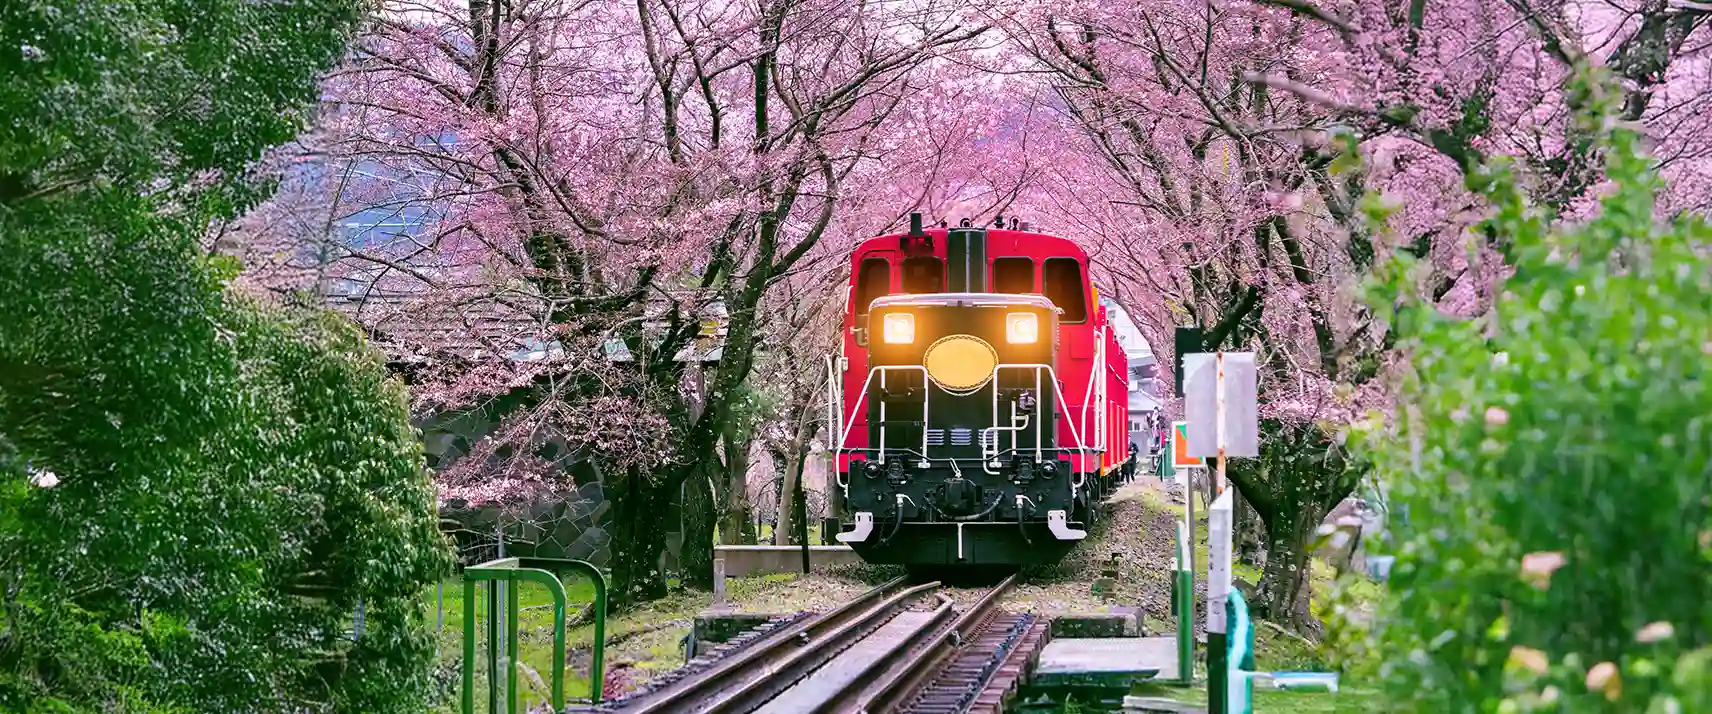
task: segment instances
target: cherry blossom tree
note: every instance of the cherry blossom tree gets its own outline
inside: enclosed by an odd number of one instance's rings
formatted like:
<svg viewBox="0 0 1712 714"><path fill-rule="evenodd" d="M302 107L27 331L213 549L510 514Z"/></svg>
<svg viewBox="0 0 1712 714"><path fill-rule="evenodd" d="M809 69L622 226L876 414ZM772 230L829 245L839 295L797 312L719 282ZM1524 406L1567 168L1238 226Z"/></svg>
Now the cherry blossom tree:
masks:
<svg viewBox="0 0 1712 714"><path fill-rule="evenodd" d="M1155 345L1170 345L1175 325L1205 325L1205 349L1254 349L1261 359L1266 441L1262 458L1230 469L1231 480L1262 524L1267 555L1258 606L1276 621L1308 622L1304 583L1309 535L1325 513L1356 486L1360 472L1336 442L1334 424L1346 422L1358 403L1353 386L1371 400L1384 337L1345 291L1376 252L1360 212L1345 191L1339 144L1325 139L1331 117L1313 102L1244 79L1245 73L1275 72L1314 77L1328 69L1308 55L1279 50L1296 44L1304 24L1285 12L1261 6L1184 2L1143 5L1092 3L1042 8L1005 25L1029 68L1044 75L1044 85L1065 117L1053 179L1043 182L1036 201L1049 209L1055 231L1093 240L1106 284Z"/></svg>
<svg viewBox="0 0 1712 714"><path fill-rule="evenodd" d="M1473 256L1441 255L1450 272L1435 279L1435 294L1450 296L1452 314L1484 315L1491 309L1495 285L1511 261L1507 246L1488 232L1475 238L1464 235L1486 213L1485 203L1462 188L1462 177L1489 156L1507 156L1520 160L1529 196L1566 219L1586 216L1606 187L1593 133L1575 119L1588 105L1572 84L1577 63L1605 65L1619 79L1623 94L1616 120L1638 123L1672 188L1659 202L1662 214L1704 210L1708 150L1706 26L1712 8L1700 3L1661 0L1453 2L1413 1L1395 4L1261 0L1306 21L1305 33L1315 38L1303 48L1336 68L1320 78L1259 71L1246 78L1309 100L1349 127L1369 158L1366 180L1354 185L1405 207L1390 223L1405 245L1420 249L1431 241Z"/></svg>
<svg viewBox="0 0 1712 714"><path fill-rule="evenodd" d="M571 457L598 463L619 544L613 575L624 598L647 598L664 592L657 561L669 503L682 489L704 485L733 410L767 343L769 295L799 274L833 269L858 232L880 229L917 206L975 193L948 185L937 159L979 126L937 133L912 130L935 124L928 84L974 74L945 61L987 28L961 5L937 2L861 7L825 0L774 0L750 6L717 2L429 1L387 3L351 66L329 84L333 118L320 127L328 163L357 177L340 188L340 204L363 210L433 208L426 227L339 248L326 272L354 287L347 308L412 374L420 409L458 409L492 403L501 395L527 394L480 449L485 457L441 473L444 495L513 499L554 487L536 444L549 440L571 444ZM709 311L723 311L725 332L717 362L698 361L697 336ZM711 518L691 526L685 542L711 542ZM711 565L688 558L692 580Z"/></svg>
<svg viewBox="0 0 1712 714"><path fill-rule="evenodd" d="M1041 76L1072 135L1055 143L1054 175L1031 200L1047 208L1060 232L1097 238L1108 283L1155 344L1169 344L1173 326L1195 324L1207 327L1207 349L1257 349L1262 358L1269 455L1231 475L1266 527L1270 547L1261 603L1280 619L1301 619L1302 545L1325 510L1355 487L1361 466L1350 463L1335 434L1358 410L1386 403L1378 375L1391 364L1394 335L1352 296L1373 263L1398 250L1418 259L1417 289L1439 311L1464 318L1487 315L1507 262L1505 244L1478 227L1489 206L1464 188L1463 175L1491 155L1510 155L1522 161L1534 199L1568 217L1590 205L1602 180L1591 131L1574 120L1585 99L1568 88L1574 62L1606 62L1626 81L1622 118L1643 124L1675 188L1665 211L1693 210L1702 199L1693 179L1704 172L1702 24L1708 11L1690 3L1502 2L1317 3L1306 0L1125 4L1094 1L1035 5L997 21L1019 48L1017 70Z"/></svg>

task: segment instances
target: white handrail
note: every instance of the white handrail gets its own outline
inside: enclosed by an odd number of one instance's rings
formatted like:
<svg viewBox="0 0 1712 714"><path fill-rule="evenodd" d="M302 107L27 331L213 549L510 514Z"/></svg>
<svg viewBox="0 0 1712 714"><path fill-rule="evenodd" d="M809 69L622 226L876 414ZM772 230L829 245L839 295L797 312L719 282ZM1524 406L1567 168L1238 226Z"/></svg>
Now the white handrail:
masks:
<svg viewBox="0 0 1712 714"><path fill-rule="evenodd" d="M1004 369L1030 369L1035 372L1036 394L1041 390L1041 370L1050 377L1054 386L1055 403L1070 429L1076 451L1087 452L1087 445L1075 420L1070 417L1069 405L1053 367L1047 364L1005 363L994 366L990 381L994 385L992 407L992 426L982 429L979 438L984 463L989 456L996 456L998 452L997 437L994 437L992 452L987 449L986 432L1015 431L1027 428L1030 417L1025 417L1022 424L1018 425L1013 414L1012 426L998 426L998 373ZM840 419L833 423L842 423L835 447L835 455L841 455L876 373L882 374L882 389L885 385L885 373L892 371L919 371L923 376L924 389L928 384L929 377L926 367L921 365L883 365L871 367L853 405L848 422ZM928 459L928 435L929 399L924 399L921 454L923 459ZM1036 459L1040 460L1044 451L1040 432L1044 420L1033 419L1036 432ZM881 402L881 430L878 462L884 465L884 418L885 404ZM1013 433L1013 451L1015 446Z"/></svg>
<svg viewBox="0 0 1712 714"><path fill-rule="evenodd" d="M981 430L980 440L984 470L989 457L996 457L999 452L998 437L994 434L992 450L988 449L985 434L989 432L1008 431L1012 432L1011 451L1017 451L1016 433L1028 427L1031 417L1023 416L1020 424L1016 412L1016 402L1011 403L1010 426L999 426L998 411L999 391L997 377L998 370L1006 365L1000 365L995 367L989 382L994 385L992 404L992 425ZM1040 420L1034 420L1036 432L1036 458L1040 457ZM1037 394L1040 388L1039 370L1035 369L1035 386Z"/></svg>
<svg viewBox="0 0 1712 714"><path fill-rule="evenodd" d="M882 389L885 384L883 375L887 372L900 370L909 371L921 371L926 388L928 376L926 367L921 365L882 365L871 367L854 404L850 418L842 427L837 444L838 453L843 453L849 432L853 427L863 401L876 373L882 373ZM922 448L922 458L926 460L928 451L928 431L926 427L928 412L927 399L924 398L923 413ZM884 441L885 401L881 401L881 427L878 463L885 464Z"/></svg>
<svg viewBox="0 0 1712 714"><path fill-rule="evenodd" d="M841 374L837 368L838 356L829 354L824 356L824 361L827 367L827 394L826 423L829 440L834 429L838 428L842 421L842 405Z"/></svg>
<svg viewBox="0 0 1712 714"><path fill-rule="evenodd" d="M1071 431L1077 450L1086 450L1086 445L1069 408L1068 402L1063 395L1062 384L1057 378L1054 368L1050 365L1035 363L1004 363L995 366L991 378L995 388L993 395L993 421L995 425L982 431L994 431L1015 429L1020 427L998 427L998 399L997 378L1000 371L1007 368L1035 370L1037 395L1039 390L1039 371L1045 370L1055 386L1054 392L1055 400ZM1037 419L1037 459L1040 449L1040 441L1038 437L1039 421ZM983 459L987 455L983 449Z"/></svg>

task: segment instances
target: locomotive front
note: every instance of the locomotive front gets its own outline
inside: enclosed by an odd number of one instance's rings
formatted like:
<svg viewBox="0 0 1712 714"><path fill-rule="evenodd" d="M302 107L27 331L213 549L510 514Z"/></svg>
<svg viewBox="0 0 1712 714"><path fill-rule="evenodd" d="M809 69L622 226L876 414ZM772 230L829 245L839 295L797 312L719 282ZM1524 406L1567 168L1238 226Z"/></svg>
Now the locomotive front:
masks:
<svg viewBox="0 0 1712 714"><path fill-rule="evenodd" d="M840 512L854 527L837 536L869 562L912 565L1017 565L1057 562L1084 534L1081 517L1094 507L1070 456L1080 444L1059 444L1060 421L1068 411L1056 370L1060 310L1045 295L986 292L983 229L953 229L946 234L947 292L888 295L872 300L861 335L868 356L863 388L843 398L854 401L847 429L865 421L866 445L841 450L850 457L839 478L844 497Z"/></svg>

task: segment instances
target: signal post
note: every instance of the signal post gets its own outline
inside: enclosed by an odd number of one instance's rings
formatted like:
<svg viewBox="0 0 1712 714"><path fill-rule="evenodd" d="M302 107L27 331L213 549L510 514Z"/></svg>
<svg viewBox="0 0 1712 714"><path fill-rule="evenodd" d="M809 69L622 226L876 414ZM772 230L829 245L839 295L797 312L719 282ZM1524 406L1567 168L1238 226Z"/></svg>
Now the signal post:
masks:
<svg viewBox="0 0 1712 714"><path fill-rule="evenodd" d="M1250 713L1251 688L1244 667L1252 667L1252 630L1247 620L1246 603L1231 589L1233 495L1226 486L1226 458L1258 457L1257 378L1253 353L1218 353L1182 354L1186 420L1181 436L1206 434L1213 438L1184 439L1183 458L1214 459L1213 499L1209 514L1208 600L1207 605L1208 698L1210 714ZM1231 634L1235 634L1237 661L1233 662ZM1237 632L1231 633L1232 620L1236 620ZM1173 460L1179 457L1174 443ZM1188 501L1192 509L1192 488Z"/></svg>

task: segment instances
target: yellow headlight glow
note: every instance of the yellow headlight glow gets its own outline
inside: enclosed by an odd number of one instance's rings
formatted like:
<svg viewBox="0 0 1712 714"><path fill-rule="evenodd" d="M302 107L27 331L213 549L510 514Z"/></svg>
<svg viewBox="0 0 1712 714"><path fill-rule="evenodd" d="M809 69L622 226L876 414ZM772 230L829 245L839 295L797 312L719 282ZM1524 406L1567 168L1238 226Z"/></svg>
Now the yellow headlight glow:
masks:
<svg viewBox="0 0 1712 714"><path fill-rule="evenodd" d="M954 335L937 340L925 351L923 363L934 382L949 392L968 392L980 388L990 380L994 369L998 363L998 356L993 347L979 338L968 335Z"/></svg>
<svg viewBox="0 0 1712 714"><path fill-rule="evenodd" d="M1032 344L1037 342L1039 338L1039 323L1038 316L1033 313L1011 313L1006 316L1006 339L1009 344Z"/></svg>
<svg viewBox="0 0 1712 714"><path fill-rule="evenodd" d="M914 342L914 315L906 313L890 313L883 316L883 341L888 344L908 344Z"/></svg>

